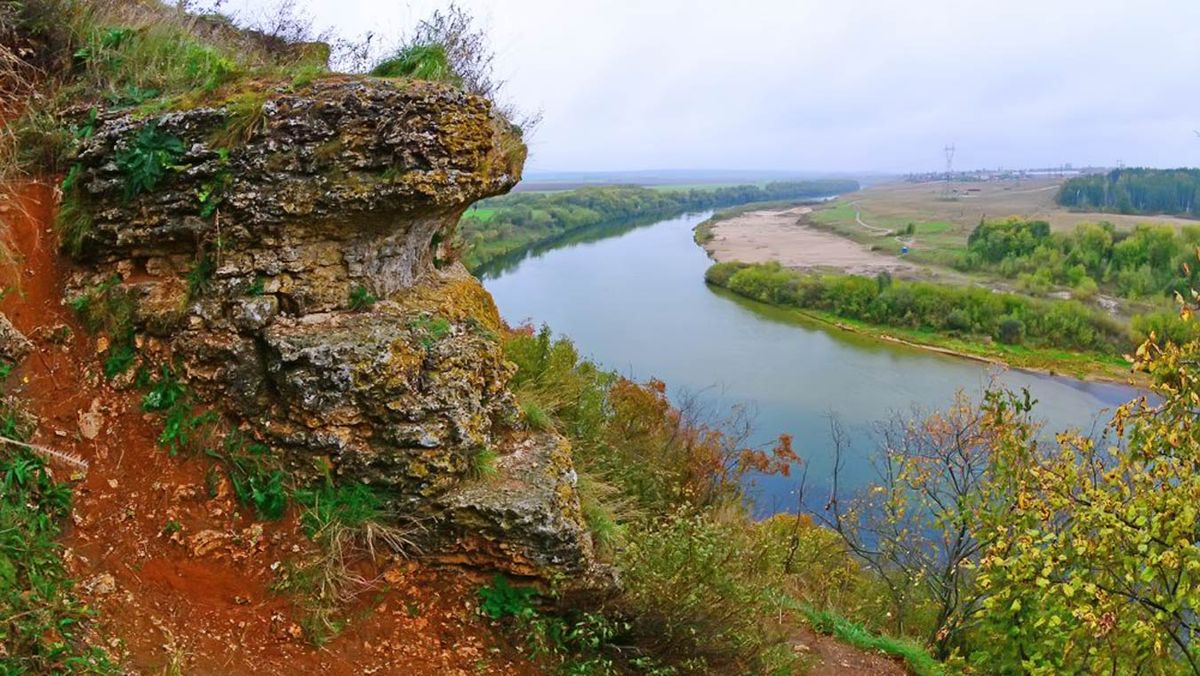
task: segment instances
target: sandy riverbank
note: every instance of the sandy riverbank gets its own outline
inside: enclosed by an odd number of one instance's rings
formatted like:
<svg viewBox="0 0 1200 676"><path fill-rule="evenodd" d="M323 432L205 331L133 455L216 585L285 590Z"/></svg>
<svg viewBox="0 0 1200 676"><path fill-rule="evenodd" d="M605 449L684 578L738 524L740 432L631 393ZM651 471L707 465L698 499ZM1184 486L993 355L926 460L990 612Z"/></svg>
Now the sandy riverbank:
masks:
<svg viewBox="0 0 1200 676"><path fill-rule="evenodd" d="M885 270L892 272L912 269L911 265L890 256L873 252L863 246L848 239L816 229L803 223L803 217L812 211L810 207L796 207L784 210L767 210L751 211L717 222L711 229L712 238L703 244L710 256L718 262L737 261L749 263L776 261L787 267L837 269L851 274L872 275Z"/></svg>

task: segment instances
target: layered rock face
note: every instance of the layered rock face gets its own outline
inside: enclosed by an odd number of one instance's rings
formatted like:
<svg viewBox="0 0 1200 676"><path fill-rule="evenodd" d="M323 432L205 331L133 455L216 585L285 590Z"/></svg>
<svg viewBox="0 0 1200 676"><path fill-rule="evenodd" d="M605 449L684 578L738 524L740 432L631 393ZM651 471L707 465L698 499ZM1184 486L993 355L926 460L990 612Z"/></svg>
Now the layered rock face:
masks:
<svg viewBox="0 0 1200 676"><path fill-rule="evenodd" d="M327 78L295 92L283 87L241 96L225 105L194 108L150 118L104 114L79 155L74 199L90 221L76 227L76 256L88 271L79 281L79 290L115 275L136 302L135 321L143 350L182 365L189 386L278 453L300 482L331 468L340 481L362 481L376 486L404 513L436 520L437 546L448 556L531 575L583 569L590 562L590 541L581 523L569 450L561 437L520 430L508 383L513 371L499 344L500 319L489 295L446 250L458 218L471 201L507 191L519 180L525 149L514 129L483 99L434 83ZM165 170L152 186L137 186L137 160L153 148L163 148ZM498 454L499 477L471 478L472 462L485 450Z"/></svg>

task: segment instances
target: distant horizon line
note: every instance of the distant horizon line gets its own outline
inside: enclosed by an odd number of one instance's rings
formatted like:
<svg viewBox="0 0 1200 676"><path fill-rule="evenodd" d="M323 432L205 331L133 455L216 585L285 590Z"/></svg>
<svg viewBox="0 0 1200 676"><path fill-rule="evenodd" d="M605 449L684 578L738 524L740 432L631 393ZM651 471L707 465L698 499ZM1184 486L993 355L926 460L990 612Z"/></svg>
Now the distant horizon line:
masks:
<svg viewBox="0 0 1200 676"><path fill-rule="evenodd" d="M686 176L715 178L749 176L772 177L864 176L896 176L945 174L945 169L882 170L878 169L844 170L783 169L677 168L659 168L655 169L537 169L524 172L524 179L568 178L577 179L589 177L620 176L637 176L659 178ZM1166 170L1196 168L1185 166L1156 167L1150 166L1075 165L1070 163L1058 165L1014 167L986 167L955 169L953 174L967 174L993 172L1027 172L1103 170L1140 168Z"/></svg>

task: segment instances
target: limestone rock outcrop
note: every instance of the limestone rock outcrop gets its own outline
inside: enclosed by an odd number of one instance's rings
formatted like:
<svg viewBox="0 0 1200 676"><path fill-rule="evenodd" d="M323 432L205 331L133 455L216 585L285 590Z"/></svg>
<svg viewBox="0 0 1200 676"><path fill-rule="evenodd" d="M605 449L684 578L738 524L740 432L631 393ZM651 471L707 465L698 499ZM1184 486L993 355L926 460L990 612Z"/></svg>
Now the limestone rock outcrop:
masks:
<svg viewBox="0 0 1200 676"><path fill-rule="evenodd" d="M85 270L76 281L77 294L115 276L134 304L139 344L155 358L181 364L189 387L274 451L299 482L319 477L318 468L331 468L338 480L371 483L400 510L434 521L434 549L447 557L535 576L586 569L591 559L591 541L582 523L567 441L557 435L520 432L509 383L514 367L503 358L500 318L488 292L453 258L448 245L461 212L475 200L507 191L519 180L525 149L516 130L481 98L435 83L329 77L297 90L282 85L238 94L225 103L146 116L102 113L77 158L71 211L88 217L74 226L73 252ZM150 148L170 160L156 180L138 184L131 158ZM483 452L496 455L497 477L473 477L473 462Z"/></svg>

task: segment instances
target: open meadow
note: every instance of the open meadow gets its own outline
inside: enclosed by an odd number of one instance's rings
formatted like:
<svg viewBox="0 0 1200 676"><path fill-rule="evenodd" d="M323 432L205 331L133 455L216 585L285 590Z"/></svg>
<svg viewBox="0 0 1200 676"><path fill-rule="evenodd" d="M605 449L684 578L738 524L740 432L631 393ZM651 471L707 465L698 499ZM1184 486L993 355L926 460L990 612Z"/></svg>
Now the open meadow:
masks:
<svg viewBox="0 0 1200 676"><path fill-rule="evenodd" d="M1024 180L951 183L953 199L945 199L946 185L940 182L896 182L882 184L844 195L813 212L807 219L810 224L826 228L865 244L876 250L898 254L903 246L908 246L913 259L920 263L949 265L964 250L970 233L982 219L999 220L1012 216L1048 221L1053 231L1068 232L1081 223L1111 222L1118 230L1128 230L1142 223L1169 224L1177 227L1200 224L1194 220L1168 216L1152 216L1072 211L1055 204L1055 196L1064 179L1055 177Z"/></svg>

